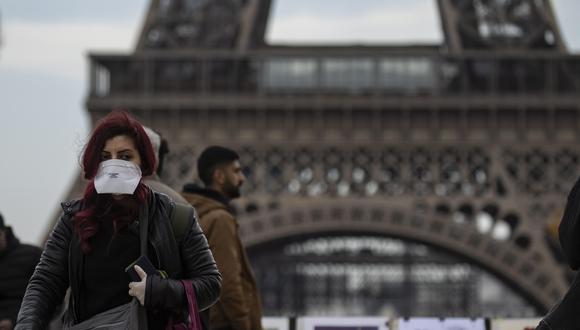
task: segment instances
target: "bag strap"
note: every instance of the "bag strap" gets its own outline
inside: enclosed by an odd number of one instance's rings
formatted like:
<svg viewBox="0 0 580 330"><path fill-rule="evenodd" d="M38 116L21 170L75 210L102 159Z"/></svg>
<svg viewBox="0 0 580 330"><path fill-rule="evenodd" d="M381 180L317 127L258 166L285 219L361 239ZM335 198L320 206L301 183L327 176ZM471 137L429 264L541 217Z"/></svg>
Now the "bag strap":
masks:
<svg viewBox="0 0 580 330"><path fill-rule="evenodd" d="M145 203L141 206L141 208L139 213L140 215L139 223L140 235L140 252L142 256L147 255L148 233L148 208Z"/></svg>
<svg viewBox="0 0 580 330"><path fill-rule="evenodd" d="M201 321L199 316L197 303L195 293L193 286L191 282L185 280L181 280L182 285L184 286L188 302L190 323L189 321L189 330L202 330Z"/></svg>
<svg viewBox="0 0 580 330"><path fill-rule="evenodd" d="M185 235L188 229L190 219L194 211L193 207L189 204L177 203L176 201L173 212L171 216L171 220L175 238L178 243Z"/></svg>
<svg viewBox="0 0 580 330"><path fill-rule="evenodd" d="M182 322L175 324L173 318L170 318L164 330L202 330L204 329L201 324L201 320L198 308L194 289L192 283L186 280L180 280L180 281L184 288L186 295L188 306L188 319Z"/></svg>

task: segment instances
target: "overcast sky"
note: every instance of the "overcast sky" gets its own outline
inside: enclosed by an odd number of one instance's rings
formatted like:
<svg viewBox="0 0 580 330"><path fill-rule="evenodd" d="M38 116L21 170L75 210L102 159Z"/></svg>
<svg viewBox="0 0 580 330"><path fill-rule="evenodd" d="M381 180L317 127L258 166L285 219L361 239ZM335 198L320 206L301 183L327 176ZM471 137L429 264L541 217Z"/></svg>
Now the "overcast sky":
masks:
<svg viewBox="0 0 580 330"><path fill-rule="evenodd" d="M90 1L68 0L46 1L20 0L0 0L1 29L0 68L0 149L3 154L0 158L0 211L22 241L38 244L45 231L47 223L56 211L58 203L64 199L78 165L78 158L89 130L84 102L87 91L87 51L129 53L134 48L148 4L147 0L110 0ZM442 38L435 0L276 0L266 38L273 43L302 43L306 42L383 43L387 42L440 43ZM580 0L553 0L565 40L573 52L580 51L580 25L576 16L580 9Z"/></svg>

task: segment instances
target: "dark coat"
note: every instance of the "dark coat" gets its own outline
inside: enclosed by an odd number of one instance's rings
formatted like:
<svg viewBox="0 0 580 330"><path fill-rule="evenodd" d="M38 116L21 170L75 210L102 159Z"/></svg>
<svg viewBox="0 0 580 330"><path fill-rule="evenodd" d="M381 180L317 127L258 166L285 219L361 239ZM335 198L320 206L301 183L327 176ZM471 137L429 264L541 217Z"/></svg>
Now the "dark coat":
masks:
<svg viewBox="0 0 580 330"><path fill-rule="evenodd" d="M163 279L158 276L148 276L145 300L146 310L164 310L168 311L184 309L187 304L183 286L177 279L190 279L195 291L199 309L203 310L214 304L218 298L221 288L221 277L209 248L207 241L199 226L195 214L190 220L190 229L178 243L175 238L170 218L175 205L165 194L149 193L146 211L148 213L149 225L148 239L149 243L149 251L154 253L153 263L158 268L166 271L171 279ZM61 302L69 285L71 289L71 296L67 318L75 323L75 301L80 293L79 282L81 274L78 262L70 248L73 233L72 216L83 207L81 201L62 203L64 213L48 239L45 250L27 289L19 315L16 329L44 329L52 314L55 306Z"/></svg>
<svg viewBox="0 0 580 330"><path fill-rule="evenodd" d="M568 263L572 269L578 270L580 267L580 179L578 179L569 194L563 217L559 226L559 238L563 253ZM580 314L578 310L580 307L580 271L575 277L568 291L564 296L550 311L543 319L537 329L566 330L573 330L580 329Z"/></svg>
<svg viewBox="0 0 580 330"><path fill-rule="evenodd" d="M209 242L210 247L223 277L222 290L219 301L210 310L210 324L212 329L258 330L262 329L261 320L262 314L260 297L248 257L240 239L238 231L239 226L226 201L215 192L197 188L193 185L185 185L183 195L199 212L200 224Z"/></svg>
<svg viewBox="0 0 580 330"><path fill-rule="evenodd" d="M11 227L6 227L2 230L5 232L7 243L6 249L0 253L0 320L5 319L9 319L15 324L19 309L29 280L32 275L37 264L39 262L42 250L38 247L20 243L13 233Z"/></svg>

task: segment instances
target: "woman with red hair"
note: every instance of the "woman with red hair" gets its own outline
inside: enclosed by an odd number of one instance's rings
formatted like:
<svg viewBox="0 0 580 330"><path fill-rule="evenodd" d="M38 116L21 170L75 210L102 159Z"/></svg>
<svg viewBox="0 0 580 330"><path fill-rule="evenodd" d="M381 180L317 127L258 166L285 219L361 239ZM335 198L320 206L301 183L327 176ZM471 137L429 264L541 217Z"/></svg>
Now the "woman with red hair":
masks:
<svg viewBox="0 0 580 330"><path fill-rule="evenodd" d="M221 286L221 277L204 236L197 222L195 212L190 212L189 225L183 235L177 238L173 231L172 220L175 205L167 196L154 192L141 182L141 178L153 174L155 170L155 156L149 139L141 124L124 112L116 111L104 118L95 128L85 148L82 160L84 176L89 181L82 199L61 204L64 212L46 243L45 249L28 286L17 321L16 329L45 329L56 308L63 299L67 288L71 288L68 309L64 317L64 324L68 327L99 318L103 313L132 304L142 311L146 311L148 329L164 329L168 321L188 315L188 293L192 287L199 310L206 309L218 299ZM127 267L144 254L154 267L165 272L146 272L140 266ZM126 272L126 268L137 273L132 280Z"/></svg>

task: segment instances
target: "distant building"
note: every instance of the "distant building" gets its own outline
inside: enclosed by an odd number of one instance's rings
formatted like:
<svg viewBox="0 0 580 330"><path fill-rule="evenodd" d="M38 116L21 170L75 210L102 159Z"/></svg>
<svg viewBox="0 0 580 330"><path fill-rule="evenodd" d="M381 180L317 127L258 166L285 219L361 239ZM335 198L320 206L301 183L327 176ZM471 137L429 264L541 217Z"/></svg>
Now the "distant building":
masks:
<svg viewBox="0 0 580 330"><path fill-rule="evenodd" d="M248 178L245 197L238 205L243 235L256 271L267 315L375 315L393 313L400 315L513 317L541 315L561 297L568 285L566 266L562 265L553 235L554 219L579 172L580 102L580 56L567 53L550 1L437 0L445 38L443 45L375 46L277 46L264 43L271 2L267 0L153 0L150 5L136 51L129 55L91 54L90 89L86 105L93 121L115 108L126 108L169 139L172 151L163 178L176 188L196 177L194 159L209 144L223 144L240 150ZM79 194L80 180L70 194Z"/></svg>

